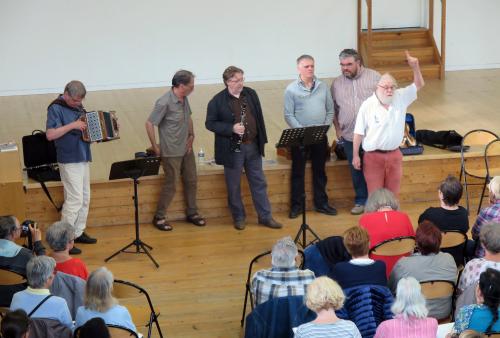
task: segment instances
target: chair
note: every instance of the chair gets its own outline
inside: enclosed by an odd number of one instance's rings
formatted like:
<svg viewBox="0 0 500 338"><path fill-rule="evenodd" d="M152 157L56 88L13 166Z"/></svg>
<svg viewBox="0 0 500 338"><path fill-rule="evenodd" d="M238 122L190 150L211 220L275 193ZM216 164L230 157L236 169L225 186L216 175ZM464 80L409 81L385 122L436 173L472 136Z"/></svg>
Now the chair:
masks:
<svg viewBox="0 0 500 338"><path fill-rule="evenodd" d="M459 271L463 270L465 264L466 248L466 244L468 239L467 235L459 231L455 230L451 230L447 231L442 231L442 239L441 243L440 250L444 249L448 249L460 246L461 244L463 247L462 258L463 258L461 262L457 262L457 267Z"/></svg>
<svg viewBox="0 0 500 338"><path fill-rule="evenodd" d="M26 288L26 278L22 275L13 271L8 270L4 268L0 268L0 289L2 293L13 292L11 296L16 292ZM4 317L2 316L9 311L9 305L5 306L0 306L0 317Z"/></svg>
<svg viewBox="0 0 500 338"><path fill-rule="evenodd" d="M431 281L426 281L420 282L421 288L422 293L427 301L432 300L443 298L449 298L451 303L453 300L456 288L454 283L450 281L438 280L433 280ZM453 304L450 304L450 313L442 318L435 318L439 320L448 319L453 318Z"/></svg>
<svg viewBox="0 0 500 338"><path fill-rule="evenodd" d="M272 251L268 250L254 257L249 264L247 278L245 286L245 294L241 322L241 327L243 327L245 319L246 311L249 298L252 311L254 309L255 303L251 289L251 280L254 270L259 270L268 268L272 266L271 259L271 252ZM301 260L298 265L301 270L304 266L305 260L305 255L303 250L298 250ZM254 265L258 265L258 269L254 268Z"/></svg>
<svg viewBox="0 0 500 338"><path fill-rule="evenodd" d="M485 337L496 338L500 338L500 332L493 332L489 333L485 333L485 335L484 333Z"/></svg>
<svg viewBox="0 0 500 338"><path fill-rule="evenodd" d="M486 179L487 175L486 168L466 168L465 152L471 147L475 150L483 151L488 143L498 138L496 134L490 131L482 129L478 129L467 132L464 136L462 140L461 147L461 164L460 181L463 177L464 182L463 183L465 192L466 202L467 211L469 211L469 204L468 185L473 185L466 180L468 176L479 179Z"/></svg>
<svg viewBox="0 0 500 338"><path fill-rule="evenodd" d="M382 242L373 247L370 251L370 254L373 254L381 256L397 256L406 254L414 252L415 246L415 236L400 236L402 237L393 238Z"/></svg>
<svg viewBox="0 0 500 338"><path fill-rule="evenodd" d="M136 284L126 281L114 279L113 294L117 299L124 300L124 304L130 312L133 321L139 331L146 326L148 329L147 338L151 337L153 321L154 322L158 331L160 337L163 337L161 329L158 320L159 313L156 312L154 308L150 297L146 290ZM137 298L143 298L146 297L147 304L143 305L137 305ZM135 301L129 302L128 301L134 300Z"/></svg>
<svg viewBox="0 0 500 338"><path fill-rule="evenodd" d="M479 205L478 210L478 214L480 210L482 205L482 203L487 185L491 179L496 176L500 176L500 169L499 160L493 161L494 156L500 156L500 139L498 138L488 143L485 149L484 156L486 171L486 175L483 183L483 187Z"/></svg>
<svg viewBox="0 0 500 338"><path fill-rule="evenodd" d="M113 325L108 325L110 324L107 325L111 338L128 338L133 337L138 338L138 334L132 330L129 329L121 326Z"/></svg>

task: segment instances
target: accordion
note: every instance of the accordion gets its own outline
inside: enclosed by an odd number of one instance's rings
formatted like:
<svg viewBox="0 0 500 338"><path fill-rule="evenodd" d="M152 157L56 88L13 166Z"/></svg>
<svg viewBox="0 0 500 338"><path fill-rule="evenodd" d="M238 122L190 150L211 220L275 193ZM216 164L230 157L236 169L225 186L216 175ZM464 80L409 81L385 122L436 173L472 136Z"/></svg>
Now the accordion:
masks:
<svg viewBox="0 0 500 338"><path fill-rule="evenodd" d="M114 111L104 112L106 111L93 111L89 112L85 112L81 118L85 122L87 127L84 131L82 136L84 141L89 142L102 142L114 140L119 138L118 122Z"/></svg>

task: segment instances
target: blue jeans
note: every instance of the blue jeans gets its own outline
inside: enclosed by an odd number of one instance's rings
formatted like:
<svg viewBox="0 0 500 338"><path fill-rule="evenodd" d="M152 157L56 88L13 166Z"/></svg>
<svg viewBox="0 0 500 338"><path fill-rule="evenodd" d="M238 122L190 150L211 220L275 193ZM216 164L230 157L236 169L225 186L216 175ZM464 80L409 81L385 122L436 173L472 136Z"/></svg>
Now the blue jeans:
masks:
<svg viewBox="0 0 500 338"><path fill-rule="evenodd" d="M262 164L262 157L255 142L250 144L241 144L241 152L236 152L232 153L234 164L233 168L224 167L224 172L228 197L228 204L234 221L244 220L246 216L245 210L241 196L241 185L240 185L242 170L245 169L246 174L250 189L254 206L258 215L259 221L268 221L272 216L270 203L267 194L267 183L264 174Z"/></svg>
<svg viewBox="0 0 500 338"><path fill-rule="evenodd" d="M355 204L365 205L368 195L367 187L365 179L362 170L355 170L352 164L353 154L353 142L348 141L344 139L344 150L348 161L351 174L352 182L355 193ZM362 151L360 146L360 156Z"/></svg>

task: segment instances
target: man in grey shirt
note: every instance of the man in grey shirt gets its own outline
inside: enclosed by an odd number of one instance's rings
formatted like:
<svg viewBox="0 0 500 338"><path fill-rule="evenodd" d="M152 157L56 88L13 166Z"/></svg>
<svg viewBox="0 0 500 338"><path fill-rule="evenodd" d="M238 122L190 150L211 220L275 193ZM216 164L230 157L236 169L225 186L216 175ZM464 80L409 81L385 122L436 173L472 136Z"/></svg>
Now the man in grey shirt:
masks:
<svg viewBox="0 0 500 338"><path fill-rule="evenodd" d="M355 192L355 204L351 211L352 214L357 215L362 214L364 210L364 206L368 197L368 193L366 184L362 170L354 169L352 164L353 154L353 133L358 110L363 102L374 93L381 75L374 70L362 66L360 56L356 50L352 49L344 49L339 56L342 74L333 81L331 88L331 92L334 103L335 112L333 122L336 132L337 139L342 142L350 169L353 187Z"/></svg>
<svg viewBox="0 0 500 338"><path fill-rule="evenodd" d="M204 218L198 214L198 210L196 202L197 182L196 164L192 148L194 137L193 123L191 117L191 111L187 96L194 90L194 75L188 70L178 70L172 79L172 89L157 100L154 108L146 122L146 130L154 152L157 156L161 156L163 169L165 174L165 181L161 191L155 215L152 224L161 231L170 231L173 227L165 220L165 213L175 194L176 184L182 173L185 196L187 207L187 220L198 226L203 226L207 223ZM154 126L158 127L160 145L157 145Z"/></svg>
<svg viewBox="0 0 500 338"><path fill-rule="evenodd" d="M285 93L284 116L289 128L298 128L319 125L331 125L333 118L333 100L326 84L317 79L314 74L314 58L309 55L302 55L297 60L297 68L299 72L299 78L287 86ZM313 178L314 206L316 211L330 215L337 215L337 210L328 204L328 197L326 193L327 176L325 170L328 142L326 138L320 143L306 146L303 152L299 146L292 147L291 205L289 217L294 218L298 217L302 211L302 204L304 192L304 181L306 161L304 154L309 152L312 165Z"/></svg>

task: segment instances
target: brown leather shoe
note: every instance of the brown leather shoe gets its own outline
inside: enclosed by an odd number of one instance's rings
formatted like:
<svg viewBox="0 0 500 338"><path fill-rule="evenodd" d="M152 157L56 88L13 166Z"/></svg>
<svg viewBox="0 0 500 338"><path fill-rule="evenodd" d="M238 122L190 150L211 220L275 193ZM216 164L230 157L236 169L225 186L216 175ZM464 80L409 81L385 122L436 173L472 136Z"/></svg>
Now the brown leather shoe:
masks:
<svg viewBox="0 0 500 338"><path fill-rule="evenodd" d="M275 220L272 217L267 220L259 220L259 224L263 225L270 228L277 229L282 228L283 226L283 225Z"/></svg>
<svg viewBox="0 0 500 338"><path fill-rule="evenodd" d="M234 224L234 228L238 230L244 230L246 226L246 222L244 218L243 220L235 220L233 224Z"/></svg>

